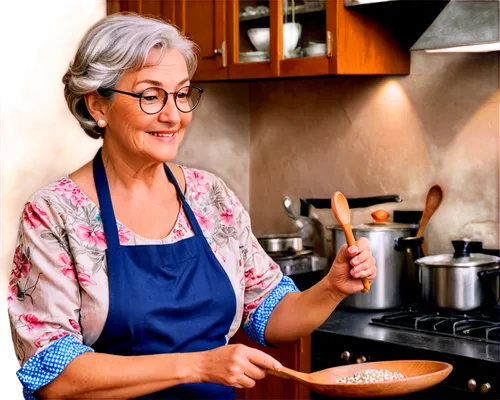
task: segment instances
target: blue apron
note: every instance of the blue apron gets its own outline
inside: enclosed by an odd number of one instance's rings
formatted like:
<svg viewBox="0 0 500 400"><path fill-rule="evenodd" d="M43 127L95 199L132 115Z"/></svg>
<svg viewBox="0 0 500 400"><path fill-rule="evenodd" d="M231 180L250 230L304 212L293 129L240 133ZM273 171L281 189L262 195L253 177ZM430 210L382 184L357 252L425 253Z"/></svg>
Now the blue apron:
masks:
<svg viewBox="0 0 500 400"><path fill-rule="evenodd" d="M236 311L235 294L228 276L210 248L194 215L169 168L164 164L165 171L170 181L174 184L186 215L195 235L172 244L121 246L107 179L100 148L93 161L93 171L105 235L108 247L106 251L109 286L109 310L102 333L92 347L98 352L120 355L143 355L205 351L226 345L226 339ZM234 388L210 383L196 383L177 386L142 397L146 399L235 399Z"/></svg>

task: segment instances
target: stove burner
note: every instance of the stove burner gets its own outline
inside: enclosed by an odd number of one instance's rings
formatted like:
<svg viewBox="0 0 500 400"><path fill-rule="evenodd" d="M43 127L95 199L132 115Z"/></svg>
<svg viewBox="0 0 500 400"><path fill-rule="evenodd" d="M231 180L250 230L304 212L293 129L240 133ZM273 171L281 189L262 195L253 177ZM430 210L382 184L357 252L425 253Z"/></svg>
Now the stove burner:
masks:
<svg viewBox="0 0 500 400"><path fill-rule="evenodd" d="M489 343L500 344L500 315L497 309L494 309L489 312L474 312L469 315L465 314L441 313L437 312L431 313L419 310L418 308L411 307L397 312L386 314L379 318L373 318L370 324L409 330L456 337Z"/></svg>

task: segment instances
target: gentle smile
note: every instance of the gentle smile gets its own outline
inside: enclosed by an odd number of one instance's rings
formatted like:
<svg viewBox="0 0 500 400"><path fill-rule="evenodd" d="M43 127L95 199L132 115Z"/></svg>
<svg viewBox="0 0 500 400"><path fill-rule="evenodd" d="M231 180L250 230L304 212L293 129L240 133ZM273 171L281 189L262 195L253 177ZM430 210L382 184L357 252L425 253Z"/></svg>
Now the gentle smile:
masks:
<svg viewBox="0 0 500 400"><path fill-rule="evenodd" d="M154 136L161 137L171 137L175 135L175 133L166 133L152 132L148 132L146 133L150 134Z"/></svg>

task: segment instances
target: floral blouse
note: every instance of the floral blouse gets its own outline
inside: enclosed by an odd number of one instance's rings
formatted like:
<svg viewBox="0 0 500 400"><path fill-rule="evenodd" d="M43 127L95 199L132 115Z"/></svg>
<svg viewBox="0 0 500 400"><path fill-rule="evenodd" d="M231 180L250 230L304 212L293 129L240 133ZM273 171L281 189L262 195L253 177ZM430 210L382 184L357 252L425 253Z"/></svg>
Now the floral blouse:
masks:
<svg viewBox="0 0 500 400"><path fill-rule="evenodd" d="M96 341L103 329L108 312L109 298L105 251L107 247L98 206L67 176L66 176L36 192L26 205L23 212L8 290L8 306L15 351L21 366L18 376L23 384L26 398L33 398L32 393L52 380L78 355L86 351L93 351L90 346ZM246 333L256 341L264 344L264 330L271 312L284 295L297 289L291 280L283 276L278 266L264 251L251 231L249 215L235 195L216 175L200 170L182 167L186 182L185 195L213 252L229 277L237 300L236 312L228 335L230 339L242 324ZM172 231L162 240L147 239L136 234L118 221L120 245L169 244L195 235L182 208Z"/></svg>

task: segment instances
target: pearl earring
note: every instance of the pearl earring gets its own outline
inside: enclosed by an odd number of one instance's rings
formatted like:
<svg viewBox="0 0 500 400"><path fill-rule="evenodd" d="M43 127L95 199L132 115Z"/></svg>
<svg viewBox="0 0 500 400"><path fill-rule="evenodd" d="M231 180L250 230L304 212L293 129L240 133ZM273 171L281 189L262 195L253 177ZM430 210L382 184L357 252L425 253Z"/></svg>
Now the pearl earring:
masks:
<svg viewBox="0 0 500 400"><path fill-rule="evenodd" d="M97 121L97 125L102 128L104 128L106 125L107 124L105 120L100 119Z"/></svg>

